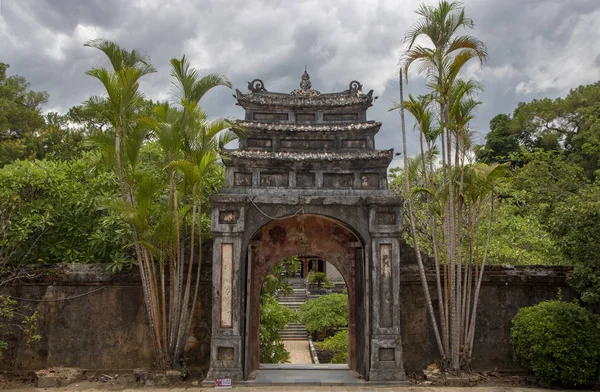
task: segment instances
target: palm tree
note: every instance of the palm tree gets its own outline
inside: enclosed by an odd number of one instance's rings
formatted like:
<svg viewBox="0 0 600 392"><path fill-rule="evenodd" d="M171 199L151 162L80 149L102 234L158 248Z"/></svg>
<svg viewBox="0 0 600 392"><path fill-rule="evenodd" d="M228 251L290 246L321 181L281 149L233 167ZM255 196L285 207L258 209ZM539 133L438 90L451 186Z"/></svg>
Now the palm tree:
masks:
<svg viewBox="0 0 600 392"><path fill-rule="evenodd" d="M443 182L447 188L447 200L443 223L445 229L442 237L445 238L445 264L448 268L448 276L449 300L443 306L448 310L445 314L448 321L442 320L444 340L444 348L440 347L440 353L444 363L448 354L452 370L456 371L460 370L460 339L461 299L459 294L461 287L460 274L461 253L460 243L462 231L458 226L459 211L455 193L455 178L452 161L452 148L454 143L455 157L454 167L459 164L459 139L458 126L455 120L461 114L458 110L466 92L460 94L456 87L459 72L470 59L477 58L482 62L487 58L487 51L484 44L473 36L459 34L462 29L475 27L473 21L466 17L462 3L456 1L452 2L441 0L437 7L421 5L416 12L422 17L408 31L405 38L408 43L408 48L401 60L401 67L405 76L413 63L418 64L418 73L425 73L427 84L440 108L441 142ZM425 37L428 41L426 46L416 44L418 37ZM434 314L430 313L435 328L436 324ZM457 245L457 234L460 238ZM440 332L436 331L436 339Z"/></svg>
<svg viewBox="0 0 600 392"><path fill-rule="evenodd" d="M237 136L229 130L230 122L222 119L210 121L198 101L215 86L232 86L224 76L213 74L201 78L185 57L171 60L173 83L180 102L174 105L167 103L155 105L152 116L137 115L136 105L142 98L137 83L133 83L134 94L121 87L131 85L130 75L139 75L128 69L140 63L132 60L140 58L136 51L128 52L105 40L97 40L86 44L104 51L113 65L113 72L94 68L87 73L103 81L109 98L93 100L99 105L106 104L114 131L114 148L107 151L114 153L123 199L124 211L130 219L148 314L156 345L158 366L166 368L178 365L191 327L200 281L203 201L208 190L213 188L213 176L221 174L219 148ZM160 147L161 153L152 170L138 164L139 153L150 138ZM132 98L117 105L111 103L121 97ZM106 135L96 135L96 141L106 142Z"/></svg>
<svg viewBox="0 0 600 392"><path fill-rule="evenodd" d="M106 92L106 97L92 97L89 102L96 106L104 108L104 115L111 124L114 138L113 149L124 213L129 216L135 207L135 200L130 179L131 167L135 165L137 156L135 145L131 142L140 139L135 136L141 133L138 123L139 118L136 110L143 99L143 95L139 90L139 79L155 71L148 59L136 50L129 52L119 46L115 43L104 39L94 39L84 45L95 48L105 53L111 64L112 70L101 67L94 67L85 73L96 78L101 82ZM138 234L133 221L131 225L134 247L140 268L139 268L150 327L155 331L154 337L158 352L161 352L160 341L156 333L157 322L153 297L150 292L152 288L148 280L149 267L148 262L148 255L145 249L138 244Z"/></svg>

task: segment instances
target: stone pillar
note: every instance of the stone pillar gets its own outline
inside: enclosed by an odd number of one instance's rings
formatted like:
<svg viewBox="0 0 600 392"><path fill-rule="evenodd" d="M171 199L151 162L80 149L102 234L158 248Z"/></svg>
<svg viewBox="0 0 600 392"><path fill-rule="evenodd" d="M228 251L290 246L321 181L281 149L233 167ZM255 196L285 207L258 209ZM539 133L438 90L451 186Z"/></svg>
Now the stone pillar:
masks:
<svg viewBox="0 0 600 392"><path fill-rule="evenodd" d="M241 333L242 324L240 307L243 302L242 282L243 278L241 274L242 266L242 236L244 229L244 206L217 205L213 208L212 217L213 247L213 258L212 279L213 287L211 348L210 369L206 379L206 384L214 385L215 378L231 378L238 381L243 379L242 354L243 339Z"/></svg>
<svg viewBox="0 0 600 392"><path fill-rule="evenodd" d="M369 380L374 381L401 381L406 379L403 365L402 348L400 329L400 248L399 240L401 233L401 212L399 206L371 206L369 224L371 235L371 261L370 265L371 285L371 348Z"/></svg>

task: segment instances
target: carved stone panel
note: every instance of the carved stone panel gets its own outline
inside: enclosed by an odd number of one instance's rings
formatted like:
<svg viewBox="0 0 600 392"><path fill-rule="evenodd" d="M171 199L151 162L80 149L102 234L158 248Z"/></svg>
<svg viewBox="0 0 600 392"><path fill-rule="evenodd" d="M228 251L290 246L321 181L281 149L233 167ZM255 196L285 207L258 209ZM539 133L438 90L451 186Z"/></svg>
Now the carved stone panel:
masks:
<svg viewBox="0 0 600 392"><path fill-rule="evenodd" d="M288 121L289 118L288 113L268 113L264 112L262 113L257 112L253 113L253 119L257 121L275 122L280 121Z"/></svg>
<svg viewBox="0 0 600 392"><path fill-rule="evenodd" d="M217 359L222 360L229 360L233 361L234 357L234 348L232 347L224 347L220 346L217 350Z"/></svg>
<svg viewBox="0 0 600 392"><path fill-rule="evenodd" d="M221 247L221 294L220 313L221 319L220 326L223 328L230 328L234 325L232 324L233 288L233 243L223 243Z"/></svg>
<svg viewBox="0 0 600 392"><path fill-rule="evenodd" d="M378 211L376 214L376 224L379 225L394 225L396 222L396 215L394 211Z"/></svg>
<svg viewBox="0 0 600 392"><path fill-rule="evenodd" d="M354 180L354 175L351 173L323 173L323 188L352 188Z"/></svg>
<svg viewBox="0 0 600 392"><path fill-rule="evenodd" d="M296 120L300 122L311 122L316 120L316 114L314 113L297 113L296 116Z"/></svg>
<svg viewBox="0 0 600 392"><path fill-rule="evenodd" d="M219 211L219 223L226 224L236 224L238 221L238 212L234 210L228 210L224 211Z"/></svg>
<svg viewBox="0 0 600 392"><path fill-rule="evenodd" d="M324 113L323 116L323 120L327 122L327 121L332 122L347 122L358 121L358 113Z"/></svg>
<svg viewBox="0 0 600 392"><path fill-rule="evenodd" d="M263 187L288 187L289 183L289 173L276 173L260 172L260 186Z"/></svg>
<svg viewBox="0 0 600 392"><path fill-rule="evenodd" d="M252 173L246 172L235 172L234 175L234 186L239 187L251 187L252 185Z"/></svg>
<svg viewBox="0 0 600 392"><path fill-rule="evenodd" d="M393 306L394 302L393 299L393 285L392 262L392 244L380 244L380 275L379 279L380 285L380 315L379 326L385 328L389 328L393 326L392 315L394 311Z"/></svg>
<svg viewBox="0 0 600 392"><path fill-rule="evenodd" d="M272 139L268 138L248 138L247 141L247 146L250 148L260 148L260 147L264 148L268 148L272 147Z"/></svg>
<svg viewBox="0 0 600 392"><path fill-rule="evenodd" d="M345 148L354 149L354 148L358 149L362 148L366 148L366 140L364 139L346 139L342 141L342 147Z"/></svg>
<svg viewBox="0 0 600 392"><path fill-rule="evenodd" d="M395 349L393 348L380 347L379 350L379 361L390 362L394 362L395 360Z"/></svg>
<svg viewBox="0 0 600 392"><path fill-rule="evenodd" d="M364 189L378 189L379 185L379 175L376 173L364 173L360 175L361 188Z"/></svg>
<svg viewBox="0 0 600 392"><path fill-rule="evenodd" d="M305 149L313 150L315 149L319 150L328 149L333 149L335 142L333 139L309 139L311 140L303 139L295 139L288 138L284 139L281 139L280 144L281 148L286 148L302 150Z"/></svg>
<svg viewBox="0 0 600 392"><path fill-rule="evenodd" d="M301 172L296 174L296 187L301 188L311 188L315 187L316 182L315 179L315 173L311 173L309 172L303 173Z"/></svg>

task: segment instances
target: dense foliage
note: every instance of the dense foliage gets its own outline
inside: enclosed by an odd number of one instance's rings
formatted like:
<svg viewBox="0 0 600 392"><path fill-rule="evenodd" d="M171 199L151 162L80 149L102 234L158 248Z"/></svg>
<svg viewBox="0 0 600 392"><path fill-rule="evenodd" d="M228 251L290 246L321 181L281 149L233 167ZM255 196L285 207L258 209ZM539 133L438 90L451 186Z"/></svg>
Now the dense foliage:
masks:
<svg viewBox="0 0 600 392"><path fill-rule="evenodd" d="M329 336L339 330L348 326L348 294L328 294L306 302L301 306L300 319L308 332L323 334Z"/></svg>
<svg viewBox="0 0 600 392"><path fill-rule="evenodd" d="M276 297L270 294L262 294L260 304L260 327L259 331L260 349L260 363L282 363L289 362L290 354L285 348L283 341L278 331L286 328L289 323L297 320L297 313L286 306L279 303Z"/></svg>
<svg viewBox="0 0 600 392"><path fill-rule="evenodd" d="M511 175L499 185L500 200L497 210L497 225L492 233L489 256L492 263L509 264L527 264L572 265L574 269L570 281L585 303L594 304L600 303L600 218L598 214L600 202L600 180L598 175L600 156L600 82L572 89L565 98L550 99L546 98L519 104L512 116L501 114L492 119L485 146L477 152L478 159L485 162L504 161L511 162Z"/></svg>
<svg viewBox="0 0 600 392"><path fill-rule="evenodd" d="M337 363L339 364L348 363L349 338L348 334L348 330L342 330L335 333L335 335L327 338L320 344L320 348L327 350L333 351L333 357L330 363Z"/></svg>
<svg viewBox="0 0 600 392"><path fill-rule="evenodd" d="M64 162L40 161L17 161L0 169L0 208L9 214L6 227L3 227L3 237L0 246L11 250L9 261L17 261L49 263L72 262L84 263L101 262L110 262L125 263L131 260L131 256L125 247L129 241L129 229L123 216L113 211L102 209L103 205L117 198L117 186L116 177L112 172L100 169L94 171L91 156L81 159Z"/></svg>
<svg viewBox="0 0 600 392"><path fill-rule="evenodd" d="M511 330L511 339L517 363L533 372L541 379L550 383L576 387L588 385L600 376L600 316L596 315L573 303L569 303L558 300L553 300L540 303L533 306L520 309L513 321L513 326Z"/></svg>

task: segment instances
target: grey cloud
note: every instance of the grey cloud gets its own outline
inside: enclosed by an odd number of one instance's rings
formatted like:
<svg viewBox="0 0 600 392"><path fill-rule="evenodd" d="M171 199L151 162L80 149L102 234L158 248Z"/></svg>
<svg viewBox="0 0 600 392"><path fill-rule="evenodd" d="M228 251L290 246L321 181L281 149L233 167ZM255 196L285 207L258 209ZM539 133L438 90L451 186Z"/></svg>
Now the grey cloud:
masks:
<svg viewBox="0 0 600 392"><path fill-rule="evenodd" d="M203 73L216 72L228 75L235 87L245 90L247 81L261 77L269 90L287 92L297 87L301 74L306 64L315 88L325 92L345 89L350 80L359 79L366 90L374 89L379 98L369 113L370 118L385 122L376 140L380 148L401 148L399 114L386 112L393 101L398 101L397 61L405 31L417 18L414 12L420 0L401 2L394 0L364 1L307 0L303 1L271 0L207 0L177 3L156 1L86 0L0 0L0 61L11 64L11 72L21 74L30 81L34 89L48 91L51 97L47 107L64 111L92 95L101 93L100 85L84 72L93 66L108 65L100 52L82 46L86 40L101 35L127 48L138 48L149 55L158 72L145 78L141 89L152 99L168 97L170 92L169 59L186 54ZM487 44L491 59L483 67L471 66L467 75L479 78L486 87L480 98L483 102L473 123L483 138L493 115L511 112L519 101L526 101L536 97L563 95L578 84L600 79L600 55L586 47L586 42L600 37L586 18L600 11L600 3L596 0L561 1L467 0L465 4L468 15L474 19L477 28L471 32ZM243 113L231 96L232 91L224 88L212 91L203 103L211 116L240 117ZM413 74L405 90L416 95L425 91L422 77ZM412 132L412 121L408 115L409 151L416 152L417 138ZM427 4L435 4L438 0L426 0Z"/></svg>

